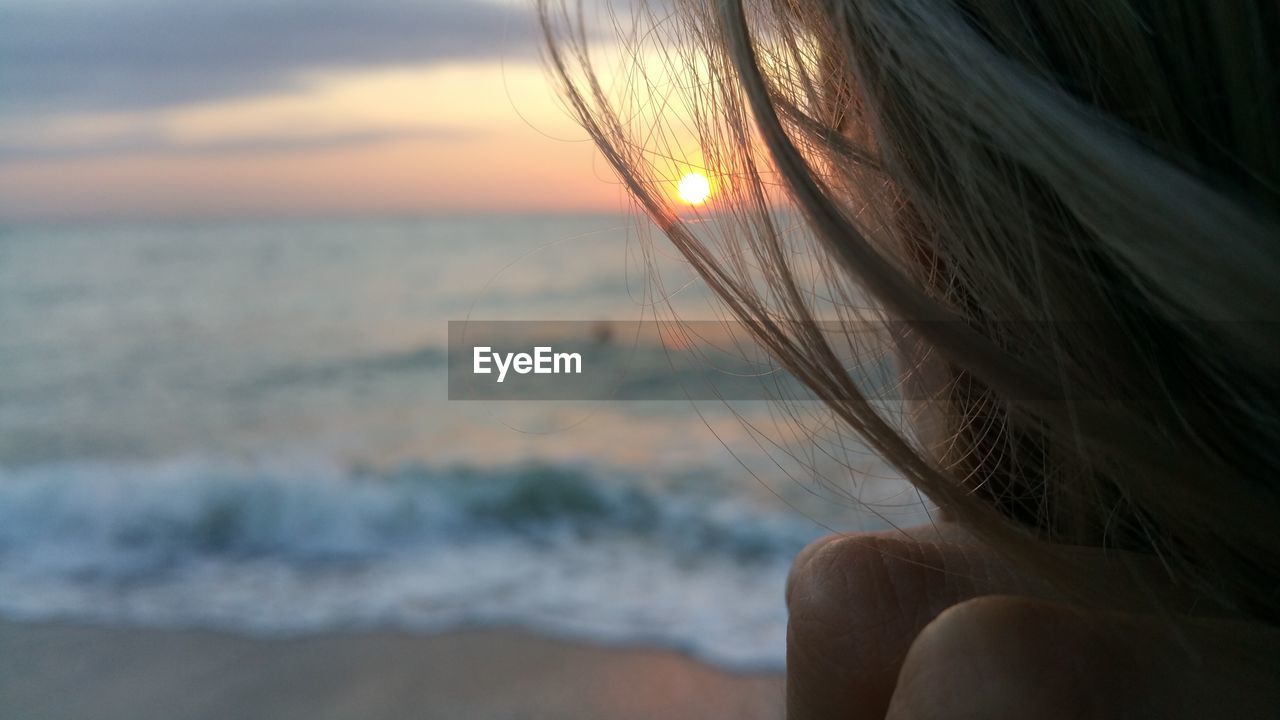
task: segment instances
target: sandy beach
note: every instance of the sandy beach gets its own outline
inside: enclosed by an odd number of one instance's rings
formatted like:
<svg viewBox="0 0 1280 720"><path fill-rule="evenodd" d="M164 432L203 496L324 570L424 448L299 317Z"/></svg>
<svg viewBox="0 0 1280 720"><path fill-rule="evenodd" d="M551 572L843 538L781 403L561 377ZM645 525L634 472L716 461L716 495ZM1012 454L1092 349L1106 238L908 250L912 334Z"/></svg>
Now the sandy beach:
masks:
<svg viewBox="0 0 1280 720"><path fill-rule="evenodd" d="M363 720L414 718L531 720L731 718L749 720L782 718L783 682L779 675L732 675L672 652L591 647L510 631L471 631L432 636L391 633L336 633L299 638L263 639L215 632L121 629L54 623L0 623L0 717L53 719L222 718L356 718Z"/></svg>

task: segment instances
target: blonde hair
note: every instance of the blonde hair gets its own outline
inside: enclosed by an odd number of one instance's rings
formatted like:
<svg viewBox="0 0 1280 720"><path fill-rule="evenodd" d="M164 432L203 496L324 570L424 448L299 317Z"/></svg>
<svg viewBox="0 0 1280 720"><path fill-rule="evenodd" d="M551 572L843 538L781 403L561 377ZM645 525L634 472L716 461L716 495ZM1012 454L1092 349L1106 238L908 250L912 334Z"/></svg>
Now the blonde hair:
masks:
<svg viewBox="0 0 1280 720"><path fill-rule="evenodd" d="M549 64L570 107L639 204L737 317L850 427L956 519L1021 560L1076 583L1068 544L1127 549L1157 557L1169 578L1225 612L1274 622L1280 603L1280 332L1280 5L1272 2L1081 0L1060 3L1011 0L688 0L636 10L628 23L612 18L634 77L621 95L594 69L583 15L540 0ZM866 318L864 292L884 318L909 330L910 384L926 391L927 408L942 424L939 442L928 442L862 391L815 320L832 310L850 321ZM699 163L719 185L719 236L692 226L673 210L665 192L679 135L692 136ZM807 242L784 225L788 206L802 212L816 255L796 251ZM650 57L667 73L657 80Z"/></svg>

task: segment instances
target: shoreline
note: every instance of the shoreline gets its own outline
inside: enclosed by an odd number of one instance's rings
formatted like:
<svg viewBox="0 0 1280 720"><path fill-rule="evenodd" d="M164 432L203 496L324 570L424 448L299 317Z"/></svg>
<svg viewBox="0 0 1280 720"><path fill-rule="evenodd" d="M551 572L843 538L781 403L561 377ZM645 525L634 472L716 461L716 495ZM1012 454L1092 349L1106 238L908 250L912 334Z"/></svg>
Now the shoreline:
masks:
<svg viewBox="0 0 1280 720"><path fill-rule="evenodd" d="M384 718L626 720L634 718L775 720L783 716L783 677L776 673L731 673L670 650L597 646L507 629L475 629L432 634L386 631L338 631L295 637L263 638L222 631L125 628L66 622L0 622L0 717L124 719L141 717L232 718Z"/></svg>

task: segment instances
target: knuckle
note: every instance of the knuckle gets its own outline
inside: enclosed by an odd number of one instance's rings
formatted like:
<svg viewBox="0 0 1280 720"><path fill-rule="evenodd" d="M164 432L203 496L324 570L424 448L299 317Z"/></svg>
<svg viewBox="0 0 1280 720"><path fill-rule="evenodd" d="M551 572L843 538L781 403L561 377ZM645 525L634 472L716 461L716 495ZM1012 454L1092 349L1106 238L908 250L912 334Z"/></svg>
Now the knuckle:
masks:
<svg viewBox="0 0 1280 720"><path fill-rule="evenodd" d="M870 536L848 535L844 536L831 536L816 541L802 551L794 563L787 582L787 603L793 613L814 606L828 606L834 604L844 607L857 607L860 594L879 584L884 570L882 556L882 539Z"/></svg>
<svg viewBox="0 0 1280 720"><path fill-rule="evenodd" d="M850 697L857 697L862 705L883 709L888 703L896 670L895 654L899 660L915 630L904 624L888 556L903 554L902 541L867 535L832 536L810 546L797 557L788 585L787 676L788 703L794 715L801 716L804 707L811 716L826 716L828 709L847 708Z"/></svg>
<svg viewBox="0 0 1280 720"><path fill-rule="evenodd" d="M875 642L877 637L885 638L902 629L904 621L898 586L908 569L906 559L913 550L912 542L870 535L831 536L812 545L800 554L788 579L786 596L793 632L821 640L856 635L864 642Z"/></svg>

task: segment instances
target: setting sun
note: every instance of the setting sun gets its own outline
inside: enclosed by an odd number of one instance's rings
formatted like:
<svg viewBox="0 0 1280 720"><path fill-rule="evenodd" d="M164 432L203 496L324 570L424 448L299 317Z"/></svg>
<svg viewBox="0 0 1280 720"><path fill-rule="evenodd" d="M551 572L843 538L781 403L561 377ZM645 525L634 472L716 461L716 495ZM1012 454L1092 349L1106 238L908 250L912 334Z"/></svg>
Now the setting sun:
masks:
<svg viewBox="0 0 1280 720"><path fill-rule="evenodd" d="M692 172L683 176L677 184L677 192L680 199L691 205L699 205L706 201L711 193L710 183L706 176L700 173Z"/></svg>

